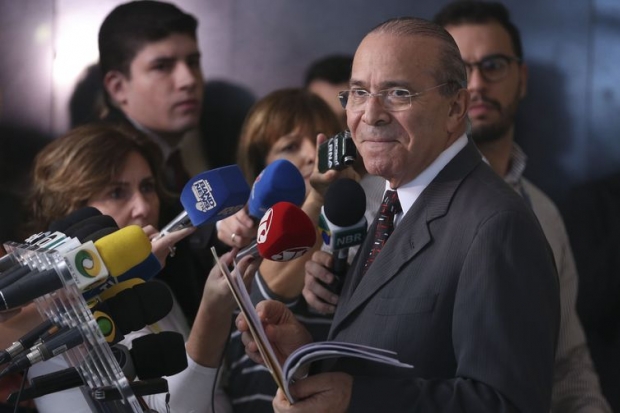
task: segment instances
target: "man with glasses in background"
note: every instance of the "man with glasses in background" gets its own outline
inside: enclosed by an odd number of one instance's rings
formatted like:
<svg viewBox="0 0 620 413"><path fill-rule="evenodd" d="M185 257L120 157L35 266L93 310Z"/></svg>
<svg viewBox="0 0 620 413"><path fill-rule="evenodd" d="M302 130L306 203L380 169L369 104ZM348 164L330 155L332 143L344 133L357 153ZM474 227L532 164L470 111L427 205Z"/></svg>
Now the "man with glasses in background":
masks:
<svg viewBox="0 0 620 413"><path fill-rule="evenodd" d="M415 367L410 369L390 367L355 358L324 361L316 374L297 380L290 388L296 403L288 403L280 390L272 403L276 412L512 412L545 413L550 409L554 356L559 325L559 294L552 256L534 214L515 192L483 162L475 146L466 136L466 118L470 97L465 87L466 71L453 38L439 26L420 18L398 18L382 23L365 36L355 54L348 92L340 95L345 102L348 126L368 172L385 178L385 194L378 215L345 278L328 339L372 346L394 351L398 359ZM309 339L309 335L281 302L263 301L256 307L281 361ZM330 273L332 261L319 251L306 266L306 281L319 272ZM261 360L242 315L237 320L248 355L257 362Z"/></svg>
<svg viewBox="0 0 620 413"><path fill-rule="evenodd" d="M515 117L519 103L526 93L527 79L527 68L523 61L522 47L519 32L510 19L508 10L501 4L494 2L460 1L449 4L435 16L435 22L443 26L455 39L467 70L471 103L468 113L471 124L471 137L496 173L501 176L530 206L539 220L553 252L559 277L561 308L561 320L555 366L552 405L552 412L607 412L611 411L601 392L598 378L593 366L583 329L576 311L578 276L567 233L561 216L556 206L543 192L522 176L527 158L521 149L514 141Z"/></svg>

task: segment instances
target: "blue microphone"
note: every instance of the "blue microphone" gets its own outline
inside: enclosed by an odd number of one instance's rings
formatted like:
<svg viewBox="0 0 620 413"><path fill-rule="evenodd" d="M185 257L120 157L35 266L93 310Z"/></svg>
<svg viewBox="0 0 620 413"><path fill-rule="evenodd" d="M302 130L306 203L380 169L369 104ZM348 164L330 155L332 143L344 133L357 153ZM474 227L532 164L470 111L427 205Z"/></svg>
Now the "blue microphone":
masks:
<svg viewBox="0 0 620 413"><path fill-rule="evenodd" d="M197 226L218 221L232 215L242 209L247 201L250 193L250 189L240 168L235 164L200 173L189 180L183 189L180 200L185 209L160 231L158 238L162 237L168 233L192 226Z"/></svg>
<svg viewBox="0 0 620 413"><path fill-rule="evenodd" d="M278 202L289 202L297 206L301 206L304 201L306 193L306 188L304 179L297 167L287 160L279 159L268 165L259 175L254 182L248 203L248 211L249 215L259 221L264 215L266 211Z"/></svg>

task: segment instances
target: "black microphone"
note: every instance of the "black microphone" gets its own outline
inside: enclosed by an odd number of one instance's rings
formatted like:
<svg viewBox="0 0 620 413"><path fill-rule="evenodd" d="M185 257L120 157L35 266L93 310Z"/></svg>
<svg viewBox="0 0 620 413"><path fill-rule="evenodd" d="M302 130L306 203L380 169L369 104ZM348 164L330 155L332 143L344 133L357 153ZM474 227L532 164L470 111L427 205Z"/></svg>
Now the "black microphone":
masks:
<svg viewBox="0 0 620 413"><path fill-rule="evenodd" d="M175 374L184 370L187 366L187 358L183 336L179 333L169 331L165 331L155 334L150 334L137 338L132 341L132 347L130 352L136 371L138 378L145 380L162 376Z"/></svg>
<svg viewBox="0 0 620 413"><path fill-rule="evenodd" d="M82 240L82 242L94 241L92 242L94 242L100 239L113 233L119 229L118 227L105 227L97 230L91 233L86 235Z"/></svg>
<svg viewBox="0 0 620 413"><path fill-rule="evenodd" d="M41 336L43 334L51 329L56 327L51 320L46 320L34 328L17 340L4 350L0 352L0 364L3 364L9 361L26 349L30 348Z"/></svg>
<svg viewBox="0 0 620 413"><path fill-rule="evenodd" d="M325 286L338 295L341 290L348 265L347 261L349 248L362 243L367 231L367 223L364 215L366 207L366 197L362 186L354 180L347 178L342 178L331 183L325 194L325 200L319 219L319 229L325 245L331 248L333 252L333 266L332 271L335 276L334 282Z"/></svg>
<svg viewBox="0 0 620 413"><path fill-rule="evenodd" d="M168 393L168 384L166 379L160 378L154 378L154 379L135 381L130 383L130 387L135 396L144 396L162 393ZM92 393L94 398L97 400L104 401L118 400L122 399L122 396L116 387L111 385L95 389Z"/></svg>
<svg viewBox="0 0 620 413"><path fill-rule="evenodd" d="M75 224L94 216L101 215L101 212L97 209L93 207L87 206L74 211L66 216L57 220L53 221L50 225L48 229L51 232L64 232L68 228Z"/></svg>
<svg viewBox="0 0 620 413"><path fill-rule="evenodd" d="M130 288L122 290L112 297L97 303L90 309L106 340L110 344L114 344L123 339L124 335L141 329L160 320L172 310L173 300L170 291L166 285L157 281L150 281L137 284Z"/></svg>
<svg viewBox="0 0 620 413"><path fill-rule="evenodd" d="M80 331L76 326L62 333L54 335L47 342L37 346L34 350L22 356L17 357L11 364L0 373L0 378L10 373L21 371L41 361L47 360L76 346L83 342L83 337Z"/></svg>
<svg viewBox="0 0 620 413"><path fill-rule="evenodd" d="M2 274L0 281L0 289L4 288L9 285L15 282L33 270L27 266L16 265L9 270Z"/></svg>
<svg viewBox="0 0 620 413"><path fill-rule="evenodd" d="M63 232L69 237L74 237L83 243L85 238L95 232L104 228L112 227L119 230L119 228L114 219L107 215L100 215L92 217L75 224Z"/></svg>

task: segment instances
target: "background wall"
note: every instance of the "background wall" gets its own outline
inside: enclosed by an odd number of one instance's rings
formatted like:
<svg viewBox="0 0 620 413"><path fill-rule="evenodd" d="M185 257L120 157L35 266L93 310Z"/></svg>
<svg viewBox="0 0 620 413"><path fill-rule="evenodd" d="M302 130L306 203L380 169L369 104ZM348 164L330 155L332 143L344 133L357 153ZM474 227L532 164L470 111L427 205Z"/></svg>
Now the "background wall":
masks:
<svg viewBox="0 0 620 413"><path fill-rule="evenodd" d="M567 189L576 184L620 169L620 140L615 137L620 128L620 2L616 0L504 0L522 34L526 59L531 75L528 96L519 115L517 138L531 159L525 174L557 200L561 200ZM207 80L226 80L248 88L259 97L277 88L301 85L305 68L314 59L333 53L353 53L365 31L389 17L411 15L430 18L447 0L381 0L176 0L172 1L198 18L203 71ZM121 0L0 0L0 120L28 126L57 136L68 129L68 101L74 85L85 67L97 60L96 38L99 25L107 13Z"/></svg>

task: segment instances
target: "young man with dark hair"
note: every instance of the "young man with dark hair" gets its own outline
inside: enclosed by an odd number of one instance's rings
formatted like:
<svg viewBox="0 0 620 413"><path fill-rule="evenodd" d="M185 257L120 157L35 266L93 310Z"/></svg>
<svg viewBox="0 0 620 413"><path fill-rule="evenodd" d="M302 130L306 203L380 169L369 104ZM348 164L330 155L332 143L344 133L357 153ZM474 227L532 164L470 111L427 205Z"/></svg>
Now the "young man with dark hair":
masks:
<svg viewBox="0 0 620 413"><path fill-rule="evenodd" d="M107 101L110 107L109 121L127 122L150 137L162 151L164 162L164 185L172 192L180 193L190 177L182 165L179 145L185 134L199 125L203 93L203 78L200 66L200 54L196 37L197 20L170 3L148 0L123 3L113 9L104 20L99 31L100 64ZM177 244L176 254L158 277L168 284L177 298L190 325L199 307L206 276L213 263L208 253L209 246L217 243L212 224L199 227L194 234ZM166 205L161 214L160 228L180 212L181 204L172 206Z"/></svg>
<svg viewBox="0 0 620 413"><path fill-rule="evenodd" d="M100 64L107 101L111 108L110 120L126 119L135 127L150 136L161 148L168 167L167 182L170 189L179 192L189 177L180 166L178 147L185 133L198 126L201 112L203 81L200 65L200 54L196 37L197 19L171 4L157 1L134 1L117 6L105 19L99 31Z"/></svg>
<svg viewBox="0 0 620 413"><path fill-rule="evenodd" d="M578 282L577 272L563 220L556 206L542 191L522 176L528 158L514 141L516 112L520 101L525 97L528 73L525 65L519 31L510 20L509 12L502 4L494 2L458 1L448 5L436 15L435 22L443 26L455 39L468 72L468 87L471 97L471 104L468 111L472 138L495 172L517 191L532 209L540 222L554 255L560 285L561 321L555 358L552 412L609 412L610 408L601 393L598 378L594 370L582 326L576 312L576 301Z"/></svg>

